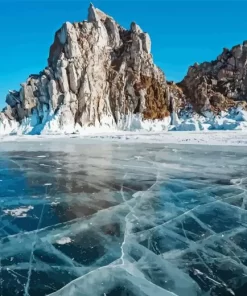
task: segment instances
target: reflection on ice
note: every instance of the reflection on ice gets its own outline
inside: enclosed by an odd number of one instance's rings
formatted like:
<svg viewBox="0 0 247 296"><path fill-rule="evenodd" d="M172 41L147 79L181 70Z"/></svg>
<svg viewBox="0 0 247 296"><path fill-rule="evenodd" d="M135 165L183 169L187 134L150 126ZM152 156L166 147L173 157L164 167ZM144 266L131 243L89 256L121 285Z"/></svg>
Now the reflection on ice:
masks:
<svg viewBox="0 0 247 296"><path fill-rule="evenodd" d="M118 295L141 296L165 295L194 296L209 295L216 296L227 295L246 296L247 284L247 181L246 174L247 158L244 148L224 148L196 146L163 146L159 144L135 144L124 145L95 142L80 143L76 140L68 144L55 141L41 146L37 143L22 143L19 147L15 144L1 144L0 171L0 198L1 212L0 229L1 247L0 251L1 265L0 295L40 295L67 296L71 295L114 296Z"/></svg>

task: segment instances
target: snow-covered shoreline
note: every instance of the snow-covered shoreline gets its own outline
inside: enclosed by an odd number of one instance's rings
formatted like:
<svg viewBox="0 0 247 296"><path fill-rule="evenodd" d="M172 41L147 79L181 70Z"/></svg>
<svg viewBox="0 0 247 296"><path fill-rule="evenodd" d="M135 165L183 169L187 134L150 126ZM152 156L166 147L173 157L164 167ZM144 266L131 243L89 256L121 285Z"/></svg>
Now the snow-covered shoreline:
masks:
<svg viewBox="0 0 247 296"><path fill-rule="evenodd" d="M143 118L142 114L130 114L121 116L117 124L112 117L106 116L104 118L101 122L97 121L94 124L81 126L77 123L76 125L73 120L67 122L67 124L61 126L60 121L60 114L49 114L47 113L41 124L39 121L38 115L34 112L31 116L26 118L20 123L6 120L3 122L0 121L0 136L9 135L55 135L78 134L83 135L90 133L112 133L124 131L125 132L169 132L174 131L179 132L196 131L242 131L247 130L247 111L243 110L241 106L237 108L231 108L226 112L222 111L220 115L216 115L211 112L207 112L203 115L200 115L194 112L192 106L188 105L186 109L181 110L179 114L175 112L163 119L158 119L152 120Z"/></svg>
<svg viewBox="0 0 247 296"><path fill-rule="evenodd" d="M132 143L150 143L173 144L182 144L205 145L239 146L247 146L247 131L202 131L194 132L196 131L178 132L135 132L118 131L114 132L102 132L94 133L87 132L83 135L72 134L64 135L34 135L4 136L0 137L0 143L17 142L45 142L50 141L63 142L67 144L71 144L83 141L86 143L94 141L100 141Z"/></svg>
<svg viewBox="0 0 247 296"><path fill-rule="evenodd" d="M226 112L222 112L220 116L213 116L212 112L202 116L187 110L181 113L179 117L175 114L162 120L144 120L140 114L129 115L121 119L118 125L114 125L106 118L104 124L99 124L95 126L81 127L76 126L72 128L72 123L61 130L57 121L60 118L53 118L52 123L48 121L42 128L38 134L34 116L28 122L24 122L10 133L0 134L0 142L44 141L49 140L71 143L76 143L73 141L103 141L120 142L145 143L182 144L240 146L247 146L247 111L237 108Z"/></svg>

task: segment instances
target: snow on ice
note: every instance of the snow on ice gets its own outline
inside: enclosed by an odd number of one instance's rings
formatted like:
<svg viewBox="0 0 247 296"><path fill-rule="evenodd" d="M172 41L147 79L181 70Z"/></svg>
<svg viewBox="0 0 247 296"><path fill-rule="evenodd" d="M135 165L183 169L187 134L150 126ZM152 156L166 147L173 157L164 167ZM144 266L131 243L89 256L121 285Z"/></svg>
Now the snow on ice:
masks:
<svg viewBox="0 0 247 296"><path fill-rule="evenodd" d="M243 110L240 108L233 108L227 112L222 111L220 115L216 116L209 112L208 112L203 115L199 115L189 110L182 111L178 114L174 113L162 120L144 120L140 114L137 114L122 116L117 124L113 121L112 117L105 117L101 123L96 122L95 126L86 126L82 127L77 124L75 126L73 121L68 119L67 124L62 127L60 123L60 114L48 114L48 110L44 110L44 116L41 124L39 122L38 117L35 112L29 117L24 119L20 125L14 121L0 122L0 135L48 135L71 134L84 134L88 132L92 133L103 132L128 131L146 131L150 132L173 131L196 131L219 130L247 130L247 111Z"/></svg>

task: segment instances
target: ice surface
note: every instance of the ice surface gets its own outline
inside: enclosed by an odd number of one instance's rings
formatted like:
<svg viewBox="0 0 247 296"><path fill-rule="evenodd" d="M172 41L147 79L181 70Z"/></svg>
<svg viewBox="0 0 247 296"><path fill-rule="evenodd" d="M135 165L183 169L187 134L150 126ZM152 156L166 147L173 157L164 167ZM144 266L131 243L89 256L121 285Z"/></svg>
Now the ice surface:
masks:
<svg viewBox="0 0 247 296"><path fill-rule="evenodd" d="M168 145L149 143L114 143L89 139L82 141L72 138L68 141L43 139L30 142L8 142L0 144L0 200L1 209L0 232L1 243L0 254L0 295L7 296L18 295L41 296L45 295L62 296L83 295L106 296L164 296L223 296L227 295L246 296L247 286L247 179L246 174L247 156L245 147L227 147L184 145ZM12 214L18 209L26 209L24 218Z"/></svg>

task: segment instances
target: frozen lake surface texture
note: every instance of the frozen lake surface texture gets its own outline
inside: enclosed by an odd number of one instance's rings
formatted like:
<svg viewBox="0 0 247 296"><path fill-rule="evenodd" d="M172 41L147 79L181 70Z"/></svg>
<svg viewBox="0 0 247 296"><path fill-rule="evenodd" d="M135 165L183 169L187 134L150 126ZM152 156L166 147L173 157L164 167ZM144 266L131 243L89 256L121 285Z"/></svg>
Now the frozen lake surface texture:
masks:
<svg viewBox="0 0 247 296"><path fill-rule="evenodd" d="M87 139L47 140L43 139L32 142L8 142L0 144L0 199L1 211L0 234L1 238L0 257L0 296L41 296L45 295L62 296L164 296L168 295L193 296L225 296L229 295L246 296L247 292L247 185L247 158L246 147L242 147L137 143L121 143Z"/></svg>

